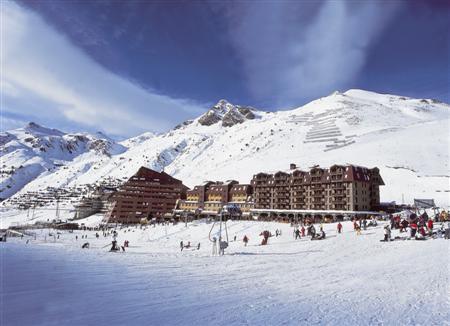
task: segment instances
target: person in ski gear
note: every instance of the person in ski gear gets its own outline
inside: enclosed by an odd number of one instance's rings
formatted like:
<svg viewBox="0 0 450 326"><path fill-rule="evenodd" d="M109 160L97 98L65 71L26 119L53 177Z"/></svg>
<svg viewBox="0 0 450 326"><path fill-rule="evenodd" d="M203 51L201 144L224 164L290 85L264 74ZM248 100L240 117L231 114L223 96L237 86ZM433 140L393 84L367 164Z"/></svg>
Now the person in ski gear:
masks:
<svg viewBox="0 0 450 326"><path fill-rule="evenodd" d="M212 253L212 256L216 256L217 254L217 238L215 237L213 237Z"/></svg>
<svg viewBox="0 0 450 326"><path fill-rule="evenodd" d="M417 228L418 228L416 223L410 223L410 231L411 229L410 233L411 231L410 236L411 238L415 238L416 232L417 232Z"/></svg>
<svg viewBox="0 0 450 326"><path fill-rule="evenodd" d="M323 228L318 234L311 238L311 240L320 240L325 239L326 235L324 231L323 232Z"/></svg>
<svg viewBox="0 0 450 326"><path fill-rule="evenodd" d="M365 219L364 218L362 223L363 225L363 229L366 230L367 228L367 220Z"/></svg>
<svg viewBox="0 0 450 326"><path fill-rule="evenodd" d="M426 235L426 232L424 226L420 226L418 230L419 234L423 237L427 236Z"/></svg>
<svg viewBox="0 0 450 326"><path fill-rule="evenodd" d="M184 245L183 241L180 241L180 250L183 251Z"/></svg>
<svg viewBox="0 0 450 326"><path fill-rule="evenodd" d="M337 225L337 230L339 234L342 232L342 228L343 228L342 224L339 222Z"/></svg>
<svg viewBox="0 0 450 326"><path fill-rule="evenodd" d="M87 242L82 245L82 249L89 249L89 243Z"/></svg>
<svg viewBox="0 0 450 326"><path fill-rule="evenodd" d="M309 229L309 232L312 238L314 238L316 234L316 231L314 225L311 225Z"/></svg>
<svg viewBox="0 0 450 326"><path fill-rule="evenodd" d="M406 228L407 228L409 224L407 220L405 219L404 218L401 222L401 227L400 232L406 232Z"/></svg>
<svg viewBox="0 0 450 326"><path fill-rule="evenodd" d="M302 224L301 232L301 236L304 237L305 235L305 229L303 225Z"/></svg>
<svg viewBox="0 0 450 326"><path fill-rule="evenodd" d="M432 235L433 231L433 220L431 219L430 218L427 222L427 226L429 233L430 237Z"/></svg>
<svg viewBox="0 0 450 326"><path fill-rule="evenodd" d="M200 250L200 243L198 243L197 248L197 250Z"/></svg>
<svg viewBox="0 0 450 326"><path fill-rule="evenodd" d="M295 231L295 240L298 240L296 239L301 238L300 235L300 231L301 230L297 229Z"/></svg>
<svg viewBox="0 0 450 326"><path fill-rule="evenodd" d="M110 251L117 251L121 249L117 246L117 242L118 241L114 240L113 239L112 244Z"/></svg>
<svg viewBox="0 0 450 326"><path fill-rule="evenodd" d="M391 240L391 229L389 225L386 225L384 228L384 241L387 242Z"/></svg>
<svg viewBox="0 0 450 326"><path fill-rule="evenodd" d="M243 240L245 246L247 246L248 242L249 242L249 237L248 239L247 235L244 235Z"/></svg>

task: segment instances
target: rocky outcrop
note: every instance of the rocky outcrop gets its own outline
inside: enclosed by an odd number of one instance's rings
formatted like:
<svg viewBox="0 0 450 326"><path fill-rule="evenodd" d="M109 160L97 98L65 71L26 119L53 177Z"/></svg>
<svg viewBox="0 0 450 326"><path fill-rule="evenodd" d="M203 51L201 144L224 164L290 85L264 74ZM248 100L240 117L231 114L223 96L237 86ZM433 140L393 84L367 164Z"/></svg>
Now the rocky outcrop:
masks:
<svg viewBox="0 0 450 326"><path fill-rule="evenodd" d="M222 126L226 127L230 127L244 122L247 120L256 119L255 109L249 107L245 107L231 104L225 100L221 100L203 115L199 118L198 122L202 125L206 126L210 126L219 122L222 121Z"/></svg>

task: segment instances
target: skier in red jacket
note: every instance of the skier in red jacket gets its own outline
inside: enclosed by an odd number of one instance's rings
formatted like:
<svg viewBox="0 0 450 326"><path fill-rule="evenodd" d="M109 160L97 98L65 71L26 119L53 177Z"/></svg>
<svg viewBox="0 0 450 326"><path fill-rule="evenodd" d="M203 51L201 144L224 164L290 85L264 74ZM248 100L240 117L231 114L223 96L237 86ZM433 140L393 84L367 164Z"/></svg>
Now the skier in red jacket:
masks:
<svg viewBox="0 0 450 326"><path fill-rule="evenodd" d="M302 237L305 237L305 230L304 225L303 227L302 225L301 232Z"/></svg>
<svg viewBox="0 0 450 326"><path fill-rule="evenodd" d="M342 224L339 222L337 225L337 229L338 233L341 233L342 229Z"/></svg>
<svg viewBox="0 0 450 326"><path fill-rule="evenodd" d="M432 235L433 231L433 220L431 219L430 218L427 222L427 227L430 235Z"/></svg>

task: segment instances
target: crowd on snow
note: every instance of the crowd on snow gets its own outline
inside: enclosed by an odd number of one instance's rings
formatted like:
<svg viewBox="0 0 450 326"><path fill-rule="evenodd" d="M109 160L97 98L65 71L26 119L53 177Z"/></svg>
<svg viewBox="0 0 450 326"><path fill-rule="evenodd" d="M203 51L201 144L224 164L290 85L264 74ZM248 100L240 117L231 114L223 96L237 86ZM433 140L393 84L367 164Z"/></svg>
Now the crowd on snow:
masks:
<svg viewBox="0 0 450 326"><path fill-rule="evenodd" d="M392 230L398 229L400 234L403 233L409 233L409 236L403 237L398 236L393 239L406 239L425 240L431 238L442 237L446 239L450 239L450 222L448 212L444 211L435 214L434 219L429 216L425 210L422 214L418 215L412 212L401 215L402 214L390 215L390 223L384 227L384 237L383 241L392 241ZM435 229L435 223L440 222L440 226Z"/></svg>

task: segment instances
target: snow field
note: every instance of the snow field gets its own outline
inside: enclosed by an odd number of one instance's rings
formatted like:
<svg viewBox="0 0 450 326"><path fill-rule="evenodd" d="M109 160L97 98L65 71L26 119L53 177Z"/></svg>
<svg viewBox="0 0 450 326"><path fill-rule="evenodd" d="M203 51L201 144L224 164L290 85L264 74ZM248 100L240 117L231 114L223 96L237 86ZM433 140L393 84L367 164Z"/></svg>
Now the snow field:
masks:
<svg viewBox="0 0 450 326"><path fill-rule="evenodd" d="M45 229L39 232L36 240L21 248L45 250L57 255L59 264L71 260L88 266L86 273L94 278L85 286L73 272L59 274L55 271L50 273L55 279L76 278L84 293L73 290L81 298L96 297L96 307L109 317L108 325L123 322L131 324L204 325L228 324L297 325L447 325L450 318L449 285L449 241L442 239L422 241L408 240L383 243L383 225L365 230L359 237L354 233L350 222L344 222L344 234L336 234L336 223L323 225L328 238L321 241L310 241L308 237L295 241L292 227L286 224L254 221L228 221L230 244L224 257L212 257L208 234L212 225L200 220L183 225L149 227L145 230L132 228L119 230L118 241L130 240L130 246L125 253L108 253L111 237L96 239L93 231L61 232L59 240L53 240ZM282 229L281 237L270 237L268 246L260 246L260 232L267 229L274 234L276 229ZM77 313L65 318L69 325L87 321ZM179 249L180 240L194 246L201 242L200 250ZM102 322L105 318L96 316L92 307L86 311L93 321ZM54 318L71 307L54 307ZM245 234L251 239L246 248L241 241ZM91 249L82 251L81 244L90 241ZM111 294L118 303L110 308ZM83 305L75 298L69 298L76 306ZM46 325L51 325L53 320L46 320ZM88 239L81 239L81 235L87 235ZM26 240L14 239L14 243ZM232 241L236 234L238 242ZM395 229L393 236L399 235ZM48 298L52 303L56 298Z"/></svg>

